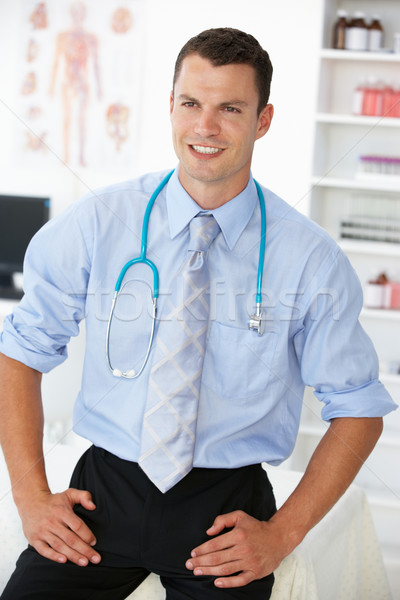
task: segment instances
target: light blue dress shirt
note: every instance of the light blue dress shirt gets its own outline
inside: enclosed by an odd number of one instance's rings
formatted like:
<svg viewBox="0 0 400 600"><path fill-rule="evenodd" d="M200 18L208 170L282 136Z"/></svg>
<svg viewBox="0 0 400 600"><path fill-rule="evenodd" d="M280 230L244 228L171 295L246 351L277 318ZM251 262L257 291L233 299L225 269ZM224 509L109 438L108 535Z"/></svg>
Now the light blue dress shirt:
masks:
<svg viewBox="0 0 400 600"><path fill-rule="evenodd" d="M233 467L264 462L276 465L291 454L297 435L305 384L314 387L317 398L323 402L322 417L327 420L337 417L382 416L397 407L378 379L378 361L371 342L357 321L362 304L361 286L345 255L327 233L264 187L267 219L266 255L263 280L264 335L248 330L249 314L254 313L260 236L260 214L255 184L251 178L244 192L212 212L222 229L207 254L211 280L209 333L203 371L194 461L195 467ZM0 344L1 352L44 373L66 360L68 339L78 334L80 321L86 318L86 351L82 383L74 411L74 431L125 460L137 460L151 357L141 376L134 380L116 379L108 369L105 353L106 328L115 282L124 263L140 254L142 221L148 199L165 173L158 173L98 190L75 203L62 215L50 221L32 240L26 256L24 276L25 297L5 322ZM165 301L171 287L171 280L184 261L188 243L188 223L200 209L179 183L176 171L152 208L148 237L148 257L156 263L160 277L159 319L163 318ZM111 331L111 363L122 370L140 367L146 350L151 322L152 272L141 265L131 269L125 278Z"/></svg>

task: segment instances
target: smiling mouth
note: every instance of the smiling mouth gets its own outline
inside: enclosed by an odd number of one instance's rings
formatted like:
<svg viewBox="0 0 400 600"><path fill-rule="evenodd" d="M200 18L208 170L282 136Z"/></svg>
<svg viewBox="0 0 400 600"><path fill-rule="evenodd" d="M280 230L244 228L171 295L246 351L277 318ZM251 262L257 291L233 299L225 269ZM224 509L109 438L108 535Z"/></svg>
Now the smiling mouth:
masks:
<svg viewBox="0 0 400 600"><path fill-rule="evenodd" d="M221 153L224 149L220 148L205 146L191 145L192 148L197 152L201 154L214 154Z"/></svg>

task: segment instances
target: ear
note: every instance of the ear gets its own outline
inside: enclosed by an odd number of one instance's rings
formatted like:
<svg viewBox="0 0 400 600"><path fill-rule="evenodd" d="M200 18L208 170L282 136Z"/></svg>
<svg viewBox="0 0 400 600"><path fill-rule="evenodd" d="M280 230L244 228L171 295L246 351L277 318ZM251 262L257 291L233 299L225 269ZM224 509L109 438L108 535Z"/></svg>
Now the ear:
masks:
<svg viewBox="0 0 400 600"><path fill-rule="evenodd" d="M258 118L258 125L256 135L256 140L262 137L266 134L270 127L272 120L274 112L274 108L272 104L267 104L262 110Z"/></svg>
<svg viewBox="0 0 400 600"><path fill-rule="evenodd" d="M170 94L170 115L172 115L174 104L174 100L173 89Z"/></svg>

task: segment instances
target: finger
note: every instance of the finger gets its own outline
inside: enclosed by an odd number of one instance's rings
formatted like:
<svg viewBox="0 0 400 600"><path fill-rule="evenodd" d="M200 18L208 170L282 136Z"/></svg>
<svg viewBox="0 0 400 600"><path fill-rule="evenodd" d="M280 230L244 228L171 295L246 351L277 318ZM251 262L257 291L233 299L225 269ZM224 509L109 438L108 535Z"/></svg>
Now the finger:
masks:
<svg viewBox="0 0 400 600"><path fill-rule="evenodd" d="M205 555L195 559L189 559L186 563L186 567L194 572L195 575L230 575L238 572L244 567L242 558L234 548Z"/></svg>
<svg viewBox="0 0 400 600"><path fill-rule="evenodd" d="M57 536L49 535L47 542L40 540L30 543L40 555L51 561L59 563L66 563L68 560L80 566L85 566L88 564L88 560L81 555L73 551L62 542Z"/></svg>
<svg viewBox="0 0 400 600"><path fill-rule="evenodd" d="M195 558L224 550L230 548L234 545L234 536L232 531L224 534L210 540L197 547L191 551L191 557Z"/></svg>
<svg viewBox="0 0 400 600"><path fill-rule="evenodd" d="M86 543L82 538L80 534L79 535L71 528L65 528L58 534L62 542L66 544L67 548L70 548L76 557L76 553L80 555L79 557L85 559L85 565L89 561L96 564L96 563L100 562L101 558L99 554L93 549L91 544ZM94 541L95 539L92 533L81 520L82 525L88 530L90 536ZM57 548L60 552L65 553L64 549ZM69 553L68 556L69 560L71 560ZM76 560L72 561L76 563Z"/></svg>
<svg viewBox="0 0 400 600"><path fill-rule="evenodd" d="M84 542L90 546L94 546L97 540L93 533L83 520L73 513L70 514L65 517L65 525L79 537Z"/></svg>
<svg viewBox="0 0 400 600"><path fill-rule="evenodd" d="M231 577L224 577L215 579L214 585L220 588L227 588L225 589L231 588L242 587L248 584L255 579L254 574L250 571L246 571L248 572L243 572Z"/></svg>
<svg viewBox="0 0 400 600"><path fill-rule="evenodd" d="M91 546L96 543L96 539L93 533L82 519L75 514L72 508L74 504L71 499L69 493L61 494L56 498L57 504L50 507L46 518L41 521L41 528L37 527L34 536L46 540L46 531L54 533L62 539L65 537L63 532L72 532L78 536L84 543ZM69 502L65 502L65 496Z"/></svg>
<svg viewBox="0 0 400 600"><path fill-rule="evenodd" d="M225 577L236 574L242 569L240 567L241 561L237 561L229 562L216 566L208 566L196 567L193 571L194 576L204 576Z"/></svg>
<svg viewBox="0 0 400 600"><path fill-rule="evenodd" d="M52 561L60 563L64 563L67 561L67 557L51 548L48 544L40 540L35 542L31 542L31 544L40 555Z"/></svg>
<svg viewBox="0 0 400 600"><path fill-rule="evenodd" d="M73 542L70 539L67 541L60 538L56 535L51 533L47 535L46 541L49 547L60 556L65 556L67 560L79 566L86 566L89 562L88 558L79 551L72 546Z"/></svg>
<svg viewBox="0 0 400 600"><path fill-rule="evenodd" d="M209 535L216 535L226 528L230 528L236 525L238 520L241 516L243 514L242 511L234 511L232 512L217 516L213 524L206 532Z"/></svg>
<svg viewBox="0 0 400 600"><path fill-rule="evenodd" d="M80 566L86 566L90 562L96 564L100 562L101 558L99 554L81 540L75 533L68 529L59 527L54 531L48 533L44 541L55 551L59 554L66 557L70 561Z"/></svg>
<svg viewBox="0 0 400 600"><path fill-rule="evenodd" d="M90 510L95 510L96 506L93 501L90 492L83 490L78 490L73 488L69 488L66 492L72 506L77 504L81 504L85 509Z"/></svg>

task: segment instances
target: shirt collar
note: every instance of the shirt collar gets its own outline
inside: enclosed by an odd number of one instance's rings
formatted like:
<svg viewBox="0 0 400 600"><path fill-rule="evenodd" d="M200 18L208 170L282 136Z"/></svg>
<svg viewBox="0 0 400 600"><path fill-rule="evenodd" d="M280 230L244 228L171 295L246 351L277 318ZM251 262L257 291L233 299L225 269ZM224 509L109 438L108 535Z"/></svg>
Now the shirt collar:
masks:
<svg viewBox="0 0 400 600"><path fill-rule="evenodd" d="M257 200L257 191L252 177L251 176L245 189L238 195L218 208L206 212L213 215L220 227L226 242L231 251L250 220L255 208ZM167 185L166 194L166 199L170 233L171 239L177 236L188 224L192 218L202 210L197 203L193 200L180 183L178 175L178 169L176 169Z"/></svg>

